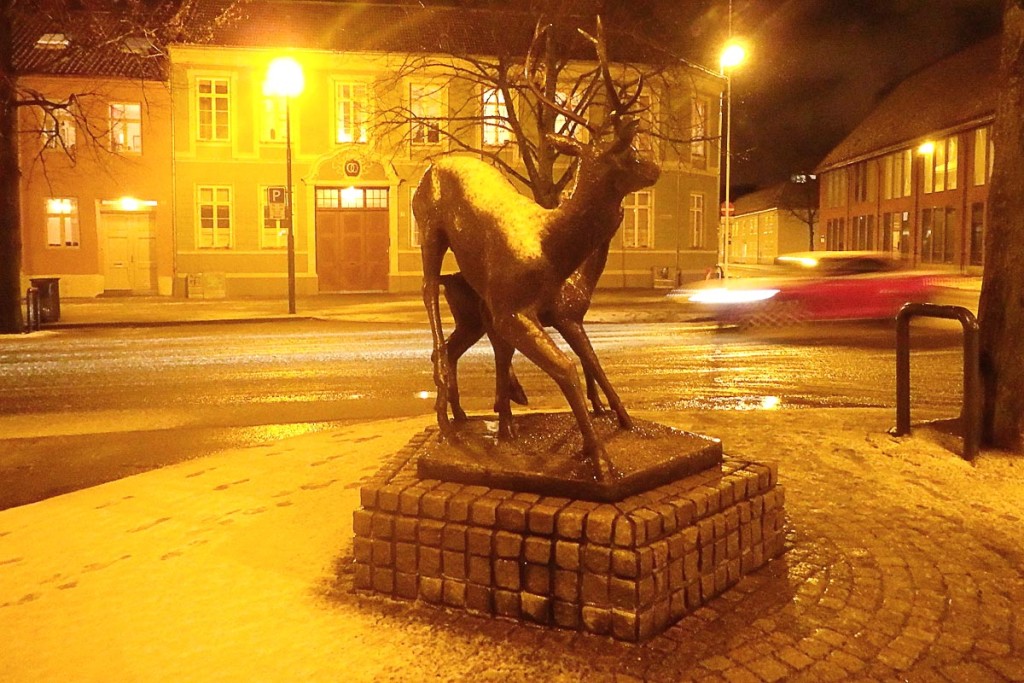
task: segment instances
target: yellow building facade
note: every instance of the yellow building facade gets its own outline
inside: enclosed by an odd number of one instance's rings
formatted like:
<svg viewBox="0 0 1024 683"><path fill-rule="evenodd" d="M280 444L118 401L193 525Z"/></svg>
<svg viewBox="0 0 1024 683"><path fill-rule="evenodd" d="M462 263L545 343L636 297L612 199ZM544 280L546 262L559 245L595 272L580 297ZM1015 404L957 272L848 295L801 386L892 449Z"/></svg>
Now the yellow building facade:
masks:
<svg viewBox="0 0 1024 683"><path fill-rule="evenodd" d="M40 107L22 107L19 113L22 180L21 190L23 269L27 287L29 278L58 278L62 296L95 296L102 293L171 294L174 268L170 99L167 83L120 78L95 78L32 76L21 79L20 84L56 101L74 100L69 110L47 116Z"/></svg>

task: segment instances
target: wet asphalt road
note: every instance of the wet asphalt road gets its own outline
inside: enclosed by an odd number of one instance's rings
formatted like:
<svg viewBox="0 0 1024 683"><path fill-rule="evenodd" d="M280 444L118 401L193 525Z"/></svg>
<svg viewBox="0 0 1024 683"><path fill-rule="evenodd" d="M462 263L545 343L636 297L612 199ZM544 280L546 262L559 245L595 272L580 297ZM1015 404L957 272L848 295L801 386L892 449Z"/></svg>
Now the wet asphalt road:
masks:
<svg viewBox="0 0 1024 683"><path fill-rule="evenodd" d="M356 421L431 413L430 336L426 326L357 324L326 321L287 322L61 330L0 341L0 510L224 449L260 443ZM894 405L894 330L883 324L824 325L788 330L722 331L708 325L683 323L595 324L587 328L609 376L629 409L669 412L685 409L735 410ZM956 414L959 409L961 355L957 328L944 325L915 327L912 382L914 414ZM493 394L493 375L489 347L483 342L468 353L459 369L464 405L470 411L489 411ZM565 404L552 381L517 356L516 368L535 409L565 409Z"/></svg>

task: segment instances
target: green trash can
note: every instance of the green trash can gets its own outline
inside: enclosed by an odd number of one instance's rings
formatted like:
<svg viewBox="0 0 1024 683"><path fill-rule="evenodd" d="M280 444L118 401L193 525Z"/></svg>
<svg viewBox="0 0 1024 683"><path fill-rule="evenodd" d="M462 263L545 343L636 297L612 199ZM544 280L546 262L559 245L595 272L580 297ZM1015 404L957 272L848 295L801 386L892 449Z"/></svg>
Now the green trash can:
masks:
<svg viewBox="0 0 1024 683"><path fill-rule="evenodd" d="M31 285L39 290L39 297L40 322L45 323L59 322L60 316L59 278L30 278Z"/></svg>

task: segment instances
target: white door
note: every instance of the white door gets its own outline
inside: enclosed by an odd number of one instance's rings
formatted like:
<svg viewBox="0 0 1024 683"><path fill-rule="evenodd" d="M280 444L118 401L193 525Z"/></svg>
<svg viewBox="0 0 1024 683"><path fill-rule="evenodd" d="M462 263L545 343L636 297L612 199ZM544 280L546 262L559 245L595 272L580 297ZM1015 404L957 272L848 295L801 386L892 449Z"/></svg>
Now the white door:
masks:
<svg viewBox="0 0 1024 683"><path fill-rule="evenodd" d="M156 278L154 216L153 212L103 212L101 216L104 238L104 290L148 293L156 290Z"/></svg>

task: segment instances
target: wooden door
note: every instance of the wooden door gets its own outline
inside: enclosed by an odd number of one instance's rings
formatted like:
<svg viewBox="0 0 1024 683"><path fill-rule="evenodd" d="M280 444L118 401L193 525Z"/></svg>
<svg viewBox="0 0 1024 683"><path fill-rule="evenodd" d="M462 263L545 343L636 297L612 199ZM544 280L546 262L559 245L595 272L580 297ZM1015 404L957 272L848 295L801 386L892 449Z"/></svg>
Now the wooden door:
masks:
<svg viewBox="0 0 1024 683"><path fill-rule="evenodd" d="M316 237L317 271L320 291L386 291L388 287L389 255L388 209L333 209L318 209L316 215Z"/></svg>

